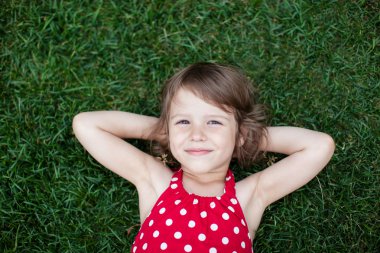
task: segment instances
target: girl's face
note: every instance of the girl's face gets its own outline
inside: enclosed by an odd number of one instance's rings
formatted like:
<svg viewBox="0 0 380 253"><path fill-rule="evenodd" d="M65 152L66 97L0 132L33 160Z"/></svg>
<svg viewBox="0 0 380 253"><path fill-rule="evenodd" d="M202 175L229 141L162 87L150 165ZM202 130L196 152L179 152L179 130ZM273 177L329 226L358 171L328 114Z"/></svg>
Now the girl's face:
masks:
<svg viewBox="0 0 380 253"><path fill-rule="evenodd" d="M233 114L224 111L216 106L206 102L187 89L182 88L176 94L172 101L170 109L169 128L169 137L170 149L173 155L181 164L183 170L196 174L200 174L215 171L227 170L234 151L237 128L237 124Z"/></svg>

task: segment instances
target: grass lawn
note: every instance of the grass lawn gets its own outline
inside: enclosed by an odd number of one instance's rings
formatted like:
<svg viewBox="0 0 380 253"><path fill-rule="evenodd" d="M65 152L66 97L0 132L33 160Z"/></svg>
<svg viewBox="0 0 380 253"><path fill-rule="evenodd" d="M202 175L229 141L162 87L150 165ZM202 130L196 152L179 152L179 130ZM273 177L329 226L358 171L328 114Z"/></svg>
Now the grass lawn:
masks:
<svg viewBox="0 0 380 253"><path fill-rule="evenodd" d="M380 248L380 52L380 3L376 1L213 1L139 1L135 0L91 1L68 1L4 0L0 9L0 211L1 230L0 249L4 252L128 252L138 228L139 221L136 190L131 184L103 168L86 153L73 135L71 125L74 115L82 111L99 110L123 110L159 116L159 104L157 97L164 81L180 68L199 61L214 61L240 66L256 84L260 91L261 102L269 106L271 125L293 125L329 133L336 141L336 151L329 165L308 185L270 206L265 214L254 242L254 252L377 252ZM262 169L270 162L282 158L274 153L251 168L234 170L238 178ZM143 149L148 147L147 143L136 141L135 145Z"/></svg>

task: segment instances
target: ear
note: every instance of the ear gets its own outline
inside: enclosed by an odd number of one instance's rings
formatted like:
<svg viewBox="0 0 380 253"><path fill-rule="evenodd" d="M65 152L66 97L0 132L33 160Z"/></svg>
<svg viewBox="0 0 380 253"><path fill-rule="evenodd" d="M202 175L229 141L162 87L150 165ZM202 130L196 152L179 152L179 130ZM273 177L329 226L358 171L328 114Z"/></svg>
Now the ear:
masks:
<svg viewBox="0 0 380 253"><path fill-rule="evenodd" d="M239 142L238 146L240 147L244 145L248 132L247 128L243 126L240 127L240 128L238 140Z"/></svg>

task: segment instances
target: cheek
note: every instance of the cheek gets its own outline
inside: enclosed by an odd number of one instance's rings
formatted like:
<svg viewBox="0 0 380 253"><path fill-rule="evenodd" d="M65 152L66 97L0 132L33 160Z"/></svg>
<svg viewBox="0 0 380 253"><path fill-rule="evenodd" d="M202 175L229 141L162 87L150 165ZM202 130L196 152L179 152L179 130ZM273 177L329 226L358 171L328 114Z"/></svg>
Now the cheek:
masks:
<svg viewBox="0 0 380 253"><path fill-rule="evenodd" d="M232 132L228 135L228 138L227 135L225 139L224 139L226 147L227 147L233 151L234 151L236 144L237 140L238 141L236 133Z"/></svg>
<svg viewBox="0 0 380 253"><path fill-rule="evenodd" d="M169 141L169 149L172 156L179 162L181 161L179 160L181 160L178 152L177 152L179 149L178 145L176 145L175 141L171 141L170 143Z"/></svg>
<svg viewBox="0 0 380 253"><path fill-rule="evenodd" d="M168 145L170 149L172 154L174 154L175 153L177 148L178 148L179 139L177 133L176 135L175 131L170 131L169 134L168 141L169 141Z"/></svg>

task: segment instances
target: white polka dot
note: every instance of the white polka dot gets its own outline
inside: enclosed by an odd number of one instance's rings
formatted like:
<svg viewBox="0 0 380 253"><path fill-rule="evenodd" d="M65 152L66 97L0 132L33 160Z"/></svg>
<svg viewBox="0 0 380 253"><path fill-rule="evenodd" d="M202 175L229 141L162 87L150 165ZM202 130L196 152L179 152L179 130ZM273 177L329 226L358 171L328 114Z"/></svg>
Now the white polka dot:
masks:
<svg viewBox="0 0 380 253"><path fill-rule="evenodd" d="M236 205L237 204L237 200L235 198L231 198L230 200L232 204Z"/></svg>
<svg viewBox="0 0 380 253"><path fill-rule="evenodd" d="M230 206L228 206L228 209L233 212L235 212L234 208Z"/></svg>
<svg viewBox="0 0 380 253"><path fill-rule="evenodd" d="M213 247L211 249L210 247L209 253L217 253L217 249Z"/></svg>
<svg viewBox="0 0 380 253"><path fill-rule="evenodd" d="M140 236L140 240L143 238L144 234L145 233L141 233Z"/></svg>
<svg viewBox="0 0 380 253"><path fill-rule="evenodd" d="M231 178L231 176L228 176L226 179L226 181L229 181Z"/></svg>
<svg viewBox="0 0 380 253"><path fill-rule="evenodd" d="M163 203L163 200L162 200L156 205L159 205Z"/></svg>
<svg viewBox="0 0 380 253"><path fill-rule="evenodd" d="M190 228L194 228L196 224L195 221L191 220L190 220L188 224L188 225Z"/></svg>
<svg viewBox="0 0 380 253"><path fill-rule="evenodd" d="M154 221L152 219L149 223L149 227L153 225Z"/></svg>
<svg viewBox="0 0 380 253"><path fill-rule="evenodd" d="M251 239L250 233L248 233L248 238Z"/></svg>
<svg viewBox="0 0 380 253"><path fill-rule="evenodd" d="M167 218L166 223L167 226L171 226L173 224L173 220L172 219L168 219Z"/></svg>
<svg viewBox="0 0 380 253"><path fill-rule="evenodd" d="M243 226L247 226L246 225L243 219L241 219L241 222Z"/></svg>
<svg viewBox="0 0 380 253"><path fill-rule="evenodd" d="M173 177L171 181L173 181L173 182L178 180L178 178L177 177Z"/></svg>
<svg viewBox="0 0 380 253"><path fill-rule="evenodd" d="M163 214L166 210L164 207L160 209L159 212L161 214Z"/></svg>
<svg viewBox="0 0 380 253"><path fill-rule="evenodd" d="M198 199L194 199L193 202L193 204L198 204L199 200L198 202Z"/></svg>
<svg viewBox="0 0 380 253"><path fill-rule="evenodd" d="M175 205L177 205L182 201L180 200L176 200L175 203Z"/></svg>
<svg viewBox="0 0 380 253"><path fill-rule="evenodd" d="M171 187L173 189L175 189L179 186L176 184L172 184Z"/></svg>
<svg viewBox="0 0 380 253"><path fill-rule="evenodd" d="M200 233L198 237L199 241L205 241L206 237L205 234L201 233L201 235Z"/></svg>
<svg viewBox="0 0 380 253"><path fill-rule="evenodd" d="M229 239L227 237L223 237L222 239L222 243L225 245L227 245L229 243Z"/></svg>
<svg viewBox="0 0 380 253"><path fill-rule="evenodd" d="M175 232L174 236L176 239L180 239L182 237L182 233L180 232Z"/></svg>
<svg viewBox="0 0 380 253"><path fill-rule="evenodd" d="M148 246L147 242L146 244L145 242L142 248L144 249L142 250L146 250Z"/></svg>
<svg viewBox="0 0 380 253"><path fill-rule="evenodd" d="M153 237L156 238L159 236L159 232L157 229L155 232L154 230Z"/></svg>
<svg viewBox="0 0 380 253"><path fill-rule="evenodd" d="M185 252L191 252L192 250L192 246L190 245L186 245L184 248Z"/></svg>
<svg viewBox="0 0 380 253"><path fill-rule="evenodd" d="M181 216L182 215L186 215L187 212L186 209L182 208L180 211Z"/></svg>
<svg viewBox="0 0 380 253"><path fill-rule="evenodd" d="M218 229L218 225L214 223L215 224L213 224L210 226L211 230L216 231Z"/></svg>
<svg viewBox="0 0 380 253"><path fill-rule="evenodd" d="M241 247L244 248L246 247L244 246L246 246L244 241L242 242L241 243Z"/></svg>
<svg viewBox="0 0 380 253"><path fill-rule="evenodd" d="M239 233L239 228L238 227L234 227L234 233L237 234Z"/></svg>
<svg viewBox="0 0 380 253"><path fill-rule="evenodd" d="M137 247L136 245L133 249L133 253L135 253L137 249Z"/></svg>
<svg viewBox="0 0 380 253"><path fill-rule="evenodd" d="M235 251L231 252L234 253L238 253Z"/></svg>
<svg viewBox="0 0 380 253"><path fill-rule="evenodd" d="M219 196L215 198L217 198L217 200L221 200L221 197Z"/></svg>
<svg viewBox="0 0 380 253"><path fill-rule="evenodd" d="M228 220L229 218L229 217L228 213L224 213L223 212L222 217L224 220Z"/></svg>
<svg viewBox="0 0 380 253"><path fill-rule="evenodd" d="M161 251L162 250L166 250L167 249L167 245L164 241L160 246Z"/></svg>
<svg viewBox="0 0 380 253"><path fill-rule="evenodd" d="M202 211L200 215L202 218L206 218L207 216L207 212L206 211Z"/></svg>
<svg viewBox="0 0 380 253"><path fill-rule="evenodd" d="M212 209L215 208L216 205L215 202L211 202L210 205L210 206Z"/></svg>

